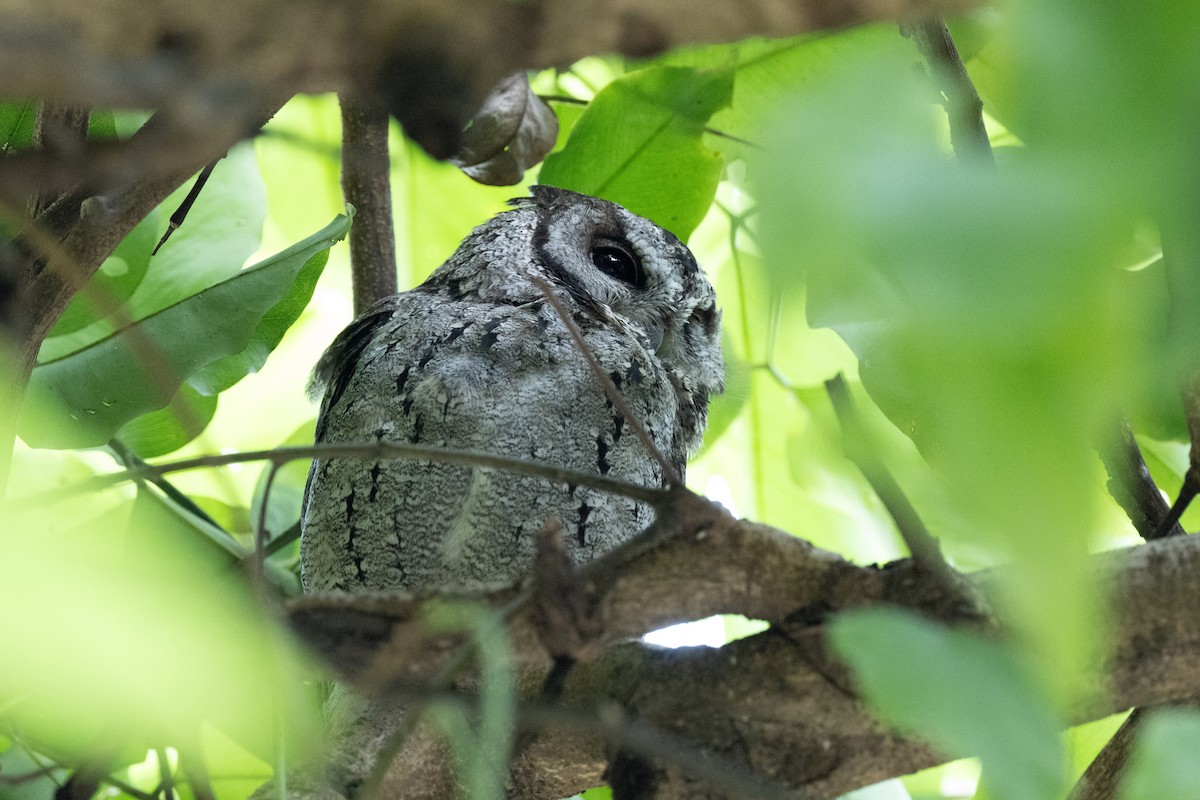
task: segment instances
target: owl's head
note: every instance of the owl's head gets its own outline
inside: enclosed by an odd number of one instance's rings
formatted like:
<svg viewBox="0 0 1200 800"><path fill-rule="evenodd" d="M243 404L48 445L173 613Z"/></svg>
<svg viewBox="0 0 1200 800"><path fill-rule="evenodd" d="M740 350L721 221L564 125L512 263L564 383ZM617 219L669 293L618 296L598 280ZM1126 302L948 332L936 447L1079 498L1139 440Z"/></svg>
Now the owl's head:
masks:
<svg viewBox="0 0 1200 800"><path fill-rule="evenodd" d="M514 205L535 212L531 243L536 262L553 282L562 287L582 310L634 335L685 381L689 389L713 393L722 391L724 372L720 336L720 314L713 289L688 248L674 234L612 202L549 186L534 186L531 197L513 201Z"/></svg>

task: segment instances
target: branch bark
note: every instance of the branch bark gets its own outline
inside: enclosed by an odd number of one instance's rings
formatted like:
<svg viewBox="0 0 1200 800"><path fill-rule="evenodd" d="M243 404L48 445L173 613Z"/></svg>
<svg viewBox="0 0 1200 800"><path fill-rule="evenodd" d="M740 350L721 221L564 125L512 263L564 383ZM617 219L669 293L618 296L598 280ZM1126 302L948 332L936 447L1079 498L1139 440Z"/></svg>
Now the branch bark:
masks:
<svg viewBox="0 0 1200 800"><path fill-rule="evenodd" d="M982 116L983 104L968 73L944 20L940 17L923 20L912 24L901 24L903 34L913 39L929 67L931 73L945 99L945 105L949 123L951 143L956 156L967 162L994 165L994 157Z"/></svg>
<svg viewBox="0 0 1200 800"><path fill-rule="evenodd" d="M392 215L388 139L389 118L387 112L380 107L343 95L340 99L343 134L342 157L342 183L345 199L356 211L349 237L353 286L353 305L355 317L360 315L378 300L397 291L395 247Z"/></svg>
<svg viewBox="0 0 1200 800"><path fill-rule="evenodd" d="M854 694L852 681L825 651L823 624L831 613L866 605L896 603L940 620L990 628L995 621L948 598L939 580L906 560L879 567L860 567L777 530L732 518L700 498L684 494L660 531L584 567L580 576L600 622L597 658L577 666L565 683L564 700L589 705L615 700L636 716L706 752L714 752L790 785L802 797L832 797L863 785L937 764L944 759L923 742L891 733L878 724ZM1200 693L1200 596L1195 579L1200 572L1200 538L1174 537L1092 557L1094 570L1113 591L1113 649L1094 701L1063 722L1077 724L1139 705L1156 705ZM421 632L421 607L432 599L366 595L304 597L290 606L294 626L320 651L328 654L343 673L370 690L404 685L413 691L460 651L463 640ZM563 796L599 782L606 751L601 736L542 736L514 766L515 798ZM695 648L668 651L624 642L656 627L719 613L738 613L772 622L770 630L719 649ZM526 665L551 666L539 645L533 610L522 607L508 619L514 648ZM520 590L513 588L476 598L498 609L510 604ZM993 581L990 572L967 576L985 598ZM395 770L405 769L404 753Z"/></svg>
<svg viewBox="0 0 1200 800"><path fill-rule="evenodd" d="M752 36L784 36L849 26L866 21L923 17L979 4L970 0L724 0L708 3L701 15L688 0L586 0L513 2L498 0L398 3L382 0L329 3L318 0L217 0L203 5L159 4L149 7L131 0L107 0L101 4L56 0L11 0L0 7L0 95L35 97L90 107L160 107L187 97L187 106L204 116L218 103L225 104L269 90L289 95L299 92L352 91L377 94L415 111L425 120L443 113L461 128L488 91L502 77L519 69L564 66L590 54L611 53L646 56L687 44L733 41Z"/></svg>

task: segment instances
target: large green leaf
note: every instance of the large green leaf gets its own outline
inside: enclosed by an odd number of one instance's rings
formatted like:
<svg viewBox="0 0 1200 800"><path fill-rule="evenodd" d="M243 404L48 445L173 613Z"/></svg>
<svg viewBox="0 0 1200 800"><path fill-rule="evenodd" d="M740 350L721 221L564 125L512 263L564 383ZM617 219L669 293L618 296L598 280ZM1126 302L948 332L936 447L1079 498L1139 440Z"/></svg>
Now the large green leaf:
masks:
<svg viewBox="0 0 1200 800"><path fill-rule="evenodd" d="M729 70L699 70L681 67L656 67L638 71L616 80L599 92L576 124L566 147L547 158L538 177L540 182L608 199L652 220L686 240L706 214L712 202L724 160L700 141L707 121L719 109L729 105L733 87L733 73Z"/></svg>
<svg viewBox="0 0 1200 800"><path fill-rule="evenodd" d="M151 264L151 253L162 229L162 211L156 208L125 236L114 251L103 263L93 278L89 287L76 295L50 331L51 348L67 341L56 338L72 334L106 316L100 309L126 303L144 279ZM100 299L103 305L98 308L92 297ZM100 338L104 333L97 331L95 337Z"/></svg>
<svg viewBox="0 0 1200 800"><path fill-rule="evenodd" d="M19 433L30 446L62 448L102 445L123 425L142 414L164 407L186 380L196 375L202 391L223 388L240 369L243 373L257 367L312 293L312 283L323 265L329 248L346 235L351 219L341 215L327 227L285 251L76 352L36 366L25 403L41 413L23 415Z"/></svg>
<svg viewBox="0 0 1200 800"><path fill-rule="evenodd" d="M263 613L237 562L245 550L219 531L207 533L148 488L107 513L91 516L54 536L45 535L62 514L57 506L48 505L7 514L0 542L0 602L9 612L0 617L0 647L6 655L0 675L0 697L17 699L6 711L6 721L58 752L83 754L118 733L123 752L166 741L188 741L206 721L262 753L270 752L277 715L286 712L290 748L311 729L293 671L303 663L279 636L277 622ZM95 505L97 494L80 496Z"/></svg>
<svg viewBox="0 0 1200 800"><path fill-rule="evenodd" d="M735 73L732 100L727 107L716 112L708 122L712 129L759 144L764 119L798 89L825 75L835 73L853 61L865 48L898 44L911 54L914 65L918 59L915 47L901 40L901 34L894 24L881 24L856 27L833 33L825 32L780 39L753 39L681 49L663 58L670 65L729 70ZM734 157L746 154L744 142L715 135L707 140L709 145Z"/></svg>
<svg viewBox="0 0 1200 800"><path fill-rule="evenodd" d="M1064 779L1064 754L1047 698L1041 694L1008 648L973 633L949 630L897 609L876 609L839 615L828 633L835 651L852 666L856 683L871 706L887 723L925 738L950 757L979 756L983 763L985 781L998 797L1037 800L1061 796Z"/></svg>
<svg viewBox="0 0 1200 800"><path fill-rule="evenodd" d="M1120 796L1127 800L1158 800L1165 797L1174 800L1200 800L1200 762L1195 757L1200 744L1200 716L1193 711L1173 709L1153 712L1136 739L1123 784L1124 791Z"/></svg>
<svg viewBox="0 0 1200 800"><path fill-rule="evenodd" d="M289 285L286 294L262 317L245 348L205 367L191 377L189 383L203 394L214 395L232 386L248 374L257 371L307 305L328 258L328 247L344 235L344 231L333 238L333 232L321 238L330 240L328 245L314 249L318 243L305 247L298 245L294 255L288 256L286 251L275 258L299 259L310 253ZM338 217L345 220L344 228L348 229L349 218ZM339 226L336 220L326 231Z"/></svg>
<svg viewBox="0 0 1200 800"><path fill-rule="evenodd" d="M13 150L27 149L31 145L36 113L36 102L20 102L18 103L0 103L0 154Z"/></svg>
<svg viewBox="0 0 1200 800"><path fill-rule="evenodd" d="M184 222L156 255L149 255L168 224L168 219L193 185L190 181L177 189L128 235L102 267L90 286L78 293L39 351L39 361L48 362L102 340L130 320L141 320L239 272L259 247L266 209L265 189L250 144L237 145L217 165ZM119 303L119 314L102 314L91 298L100 299L107 310Z"/></svg>
<svg viewBox="0 0 1200 800"><path fill-rule="evenodd" d="M178 449L199 435L211 421L216 411L218 401L216 395L202 395L188 384L184 384L169 404L163 408L134 418L119 429L115 436L139 457L145 459L164 455Z"/></svg>

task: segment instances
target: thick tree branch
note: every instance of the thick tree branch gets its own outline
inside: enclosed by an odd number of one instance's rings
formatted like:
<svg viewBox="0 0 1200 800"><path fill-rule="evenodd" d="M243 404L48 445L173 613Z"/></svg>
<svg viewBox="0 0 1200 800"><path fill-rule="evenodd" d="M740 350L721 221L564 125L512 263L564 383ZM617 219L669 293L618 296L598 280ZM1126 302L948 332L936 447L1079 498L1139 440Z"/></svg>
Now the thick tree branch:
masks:
<svg viewBox="0 0 1200 800"><path fill-rule="evenodd" d="M851 681L825 653L823 622L830 613L869 604L895 603L945 621L971 620L962 608L948 601L937 579L905 560L881 568L857 566L777 530L731 518L698 497L682 496L659 535L584 566L581 576L603 628L598 640L608 644L594 661L577 666L565 683L564 699L588 704L614 699L639 717L702 750L714 751L788 783L807 797L832 797L858 786L933 765L944 759L923 743L896 735L879 726L853 693ZM1194 696L1200 689L1200 538L1174 538L1092 557L1095 571L1113 588L1114 648L1098 698L1064 723L1080 723L1128 708ZM292 616L299 631L364 686L418 685L462 643L453 637L431 637L420 630L421 603L401 596L310 596L293 601ZM561 796L598 782L605 749L601 738L549 736L533 743L516 766L516 797ZM770 620L773 628L720 649L692 648L670 651L619 642L663 625L725 612ZM539 647L532 610L520 609L510 617L510 634L523 662L549 668L550 660ZM509 602L516 589L508 589L479 598L497 608ZM992 581L987 573L971 577L985 596Z"/></svg>
<svg viewBox="0 0 1200 800"><path fill-rule="evenodd" d="M61 106L44 102L39 104L32 137L33 149L56 159L65 155L69 158L85 147L89 124L89 111L85 108ZM61 198L52 191L31 197L29 203L29 217L37 219L45 209Z"/></svg>
<svg viewBox="0 0 1200 800"><path fill-rule="evenodd" d="M69 0L11 0L0 7L0 96L48 98L57 102L96 107L162 107L183 97L198 112L270 90L288 95L300 92L351 91L379 93L407 125L440 118L461 128L493 84L518 69L564 66L590 54L611 53L646 56L687 44L734 41L753 36L785 36L878 20L916 18L977 5L969 0L723 0L708 3L700 15L689 0L531 0L467 0L397 3L386 0L353 0L339 4L310 0L217 0L204 4L141 4L132 0L80 3Z"/></svg>
<svg viewBox="0 0 1200 800"><path fill-rule="evenodd" d="M343 132L342 159L342 183L345 199L356 211L349 237L353 283L353 313L358 316L380 299L397 291L395 248L392 214L388 141L389 118L387 112L380 107L343 95L340 99Z"/></svg>

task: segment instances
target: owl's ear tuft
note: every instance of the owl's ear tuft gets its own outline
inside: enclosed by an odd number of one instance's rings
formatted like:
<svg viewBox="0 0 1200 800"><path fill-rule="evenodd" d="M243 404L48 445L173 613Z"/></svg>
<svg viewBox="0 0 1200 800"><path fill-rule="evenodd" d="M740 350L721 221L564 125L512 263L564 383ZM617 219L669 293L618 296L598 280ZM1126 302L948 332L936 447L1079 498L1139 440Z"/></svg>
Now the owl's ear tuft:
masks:
<svg viewBox="0 0 1200 800"><path fill-rule="evenodd" d="M533 207L548 208L561 203L573 201L579 198L588 196L569 190L551 186L538 184L530 187L530 196L510 199L507 204L516 207Z"/></svg>

